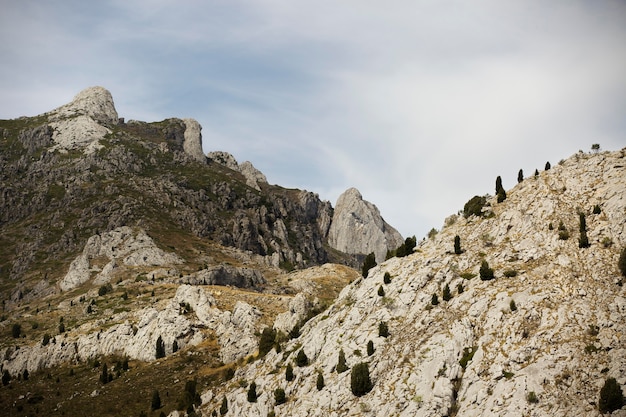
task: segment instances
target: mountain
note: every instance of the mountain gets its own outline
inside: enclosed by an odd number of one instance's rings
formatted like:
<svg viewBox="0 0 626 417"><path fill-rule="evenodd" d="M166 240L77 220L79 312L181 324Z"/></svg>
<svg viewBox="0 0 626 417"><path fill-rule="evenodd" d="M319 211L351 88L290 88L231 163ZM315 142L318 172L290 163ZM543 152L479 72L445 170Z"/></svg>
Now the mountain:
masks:
<svg viewBox="0 0 626 417"><path fill-rule="evenodd" d="M8 405L9 415L46 409L46 415L85 415L100 407L111 415L140 412L143 400L154 388L182 395L190 373L197 375L198 391L214 384L215 377L232 372L234 365L258 350L259 332L270 324L293 336L307 319L328 307L346 284L360 275L355 269L366 254L378 249L363 245L363 253L338 251L329 240L328 233L335 219L332 205L311 192L272 185L250 162L238 163L232 155L217 151L203 155L201 127L196 120L174 118L152 123L125 120L118 115L110 92L100 86L82 90L71 102L42 115L0 121L0 293L3 308L0 323L0 370L10 390L0 390L0 403ZM113 380L93 378L93 370L108 364ZM371 214L364 213L389 228L373 205ZM54 374L58 381L54 393L47 378ZM132 385L133 396L118 377L124 372L124 383ZM177 407L171 400L165 409ZM163 379L163 371L174 379Z"/></svg>
<svg viewBox="0 0 626 417"><path fill-rule="evenodd" d="M613 377L622 388L626 383L626 295L617 259L626 255L626 148L620 151L591 154L578 153L546 171L524 180L506 193L506 199L498 204L496 197L485 197L480 216L451 215L436 235L419 243L414 253L402 258L392 258L370 270L368 276L351 282L328 309L303 326L297 339L284 343L280 350L271 350L261 359L237 369L232 382L208 390L202 410L208 416L226 401L229 415L359 416L597 416L602 386ZM255 382L255 403L249 400L250 385ZM341 352L345 357L347 371L341 372ZM613 414L626 416L626 407ZM294 376L285 377L290 366ZM461 246L454 250L457 235Z"/></svg>

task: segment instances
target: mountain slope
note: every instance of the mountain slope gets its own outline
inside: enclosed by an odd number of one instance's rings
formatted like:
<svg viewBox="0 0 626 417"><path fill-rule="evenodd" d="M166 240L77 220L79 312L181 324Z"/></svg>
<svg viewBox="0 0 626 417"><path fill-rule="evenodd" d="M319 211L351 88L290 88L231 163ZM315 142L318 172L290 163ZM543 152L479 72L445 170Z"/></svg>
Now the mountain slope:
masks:
<svg viewBox="0 0 626 417"><path fill-rule="evenodd" d="M258 398L253 404L247 400L247 389L231 383L207 393L206 414L218 409L225 396L231 415L264 416L273 411L277 415L302 416L445 416L544 416L596 415L600 388L607 377L614 377L623 387L626 383L626 295L617 265L620 250L626 245L626 150L590 155L579 153L537 176L528 178L508 192L508 198L502 204L489 197L485 218L452 216L435 238L421 242L411 256L391 259L371 270L368 277L349 284L326 312L307 323L299 338L236 372L235 381L256 382ZM336 373L339 350L344 351L348 366L368 362L373 389L359 398L351 393L351 372ZM589 247L579 248L579 212L585 213ZM479 270L484 259L494 271L495 280L481 280ZM286 403L276 406L273 393L278 388L285 390ZM308 366L296 367L296 357L301 349L309 359ZM559 222L571 232L568 240L559 238ZM293 364L294 379L287 382L285 375L287 364ZM463 253L454 254L454 237L459 235ZM387 324L389 337L379 336L379 323ZM315 387L320 372L326 385L320 390ZM370 357L366 352L368 341L373 342L374 352ZM451 291L449 302L443 299L446 284ZM385 272L391 275L391 283L384 284ZM432 304L435 293L440 303Z"/></svg>

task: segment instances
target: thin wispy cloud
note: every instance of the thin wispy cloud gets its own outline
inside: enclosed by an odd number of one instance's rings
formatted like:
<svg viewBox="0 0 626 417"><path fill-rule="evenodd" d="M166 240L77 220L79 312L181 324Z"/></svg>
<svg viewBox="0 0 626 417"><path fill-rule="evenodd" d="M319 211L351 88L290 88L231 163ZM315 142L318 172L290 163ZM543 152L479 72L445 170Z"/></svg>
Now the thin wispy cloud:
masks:
<svg viewBox="0 0 626 417"><path fill-rule="evenodd" d="M0 54L4 59L0 71L0 118L38 114L65 103L86 86L101 85L112 91L120 117L151 121L172 117L195 117L203 126L204 150L227 150L241 161L250 160L275 184L308 189L333 202L345 188L356 186L402 234L422 236L432 227L437 227L475 194L493 193L495 177L501 174L506 188L513 186L519 168L530 174L550 159L553 163L597 142L608 150L625 147L626 113L626 6L623 2L541 1L393 1L385 3L356 1L184 1L153 0L88 2L70 0L54 2L21 1L4 4L0 20Z"/></svg>

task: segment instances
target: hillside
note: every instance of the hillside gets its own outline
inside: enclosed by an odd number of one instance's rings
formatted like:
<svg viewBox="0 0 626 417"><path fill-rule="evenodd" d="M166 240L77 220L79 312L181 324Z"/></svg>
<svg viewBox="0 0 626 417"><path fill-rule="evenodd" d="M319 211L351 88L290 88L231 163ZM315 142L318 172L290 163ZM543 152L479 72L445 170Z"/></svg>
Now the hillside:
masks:
<svg viewBox="0 0 626 417"><path fill-rule="evenodd" d="M527 178L507 192L507 199L498 204L495 197L488 198L481 217L456 215L449 217L443 229L431 239L422 241L411 256L390 259L370 270L369 275L348 285L329 309L303 326L300 337L285 344L280 352L272 350L262 359L237 370L232 382L207 392L203 412L208 415L227 401L229 415L261 416L274 415L303 416L597 416L600 390L607 378L615 378L623 388L626 382L626 294L617 264L621 249L626 245L626 150L596 154L579 153L534 177ZM340 350L344 353L348 368L367 362L372 390L358 397L351 390L351 371L337 372ZM579 248L579 213L584 213L589 247ZM493 280L481 280L479 271L483 260L493 269ZM249 384L256 383L257 402L249 402ZM276 406L275 390L284 390L285 402ZM301 350L308 359L308 365L296 366ZM460 237L461 254L454 254L455 235ZM293 380L286 380L287 366L293 367ZM380 324L385 323L389 334L381 337ZM386 272L390 275L390 283L384 284ZM449 301L444 293L446 286L450 289ZM323 379L323 387L318 386L319 374ZM625 409L615 415L626 415Z"/></svg>

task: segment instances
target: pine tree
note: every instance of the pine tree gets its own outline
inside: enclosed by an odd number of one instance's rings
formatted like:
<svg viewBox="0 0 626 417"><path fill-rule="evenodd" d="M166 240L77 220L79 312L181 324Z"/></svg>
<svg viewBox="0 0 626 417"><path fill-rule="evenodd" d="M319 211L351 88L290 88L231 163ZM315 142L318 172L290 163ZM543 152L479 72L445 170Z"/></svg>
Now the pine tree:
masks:
<svg viewBox="0 0 626 417"><path fill-rule="evenodd" d="M8 370L4 370L2 376L2 384L5 386L9 384L11 379L11 376Z"/></svg>
<svg viewBox="0 0 626 417"><path fill-rule="evenodd" d="M580 213L579 217L580 221L580 229L579 248L587 248L590 246L587 235L586 230L586 220L585 215L584 213Z"/></svg>
<svg viewBox="0 0 626 417"><path fill-rule="evenodd" d="M494 279L494 273L493 269L490 268L488 262L484 259L481 264L481 266L479 270L479 273L481 280L485 281Z"/></svg>
<svg viewBox="0 0 626 417"><path fill-rule="evenodd" d="M385 292L382 286L383 285L379 286L378 291L378 295L382 297L386 296L385 295Z"/></svg>
<svg viewBox="0 0 626 417"><path fill-rule="evenodd" d="M318 372L317 380L316 382L316 386L318 391L322 390L324 388L325 384L324 378L322 372Z"/></svg>
<svg viewBox="0 0 626 417"><path fill-rule="evenodd" d="M549 161L547 163L546 161L545 169L546 171L551 169L551 165Z"/></svg>
<svg viewBox="0 0 626 417"><path fill-rule="evenodd" d="M496 188L497 202L499 203L503 202L506 198L506 193L502 185L502 181L500 176L498 176L496 180Z"/></svg>
<svg viewBox="0 0 626 417"><path fill-rule="evenodd" d="M521 183L522 182L524 178L523 174L523 170L521 168L518 173L518 175L517 179L518 183Z"/></svg>
<svg viewBox="0 0 626 417"><path fill-rule="evenodd" d="M437 294L433 293L431 299L431 305L435 306L439 304L439 302Z"/></svg>
<svg viewBox="0 0 626 417"><path fill-rule="evenodd" d="M276 331L271 327L266 327L262 332L260 337L259 344L259 356L262 357L266 355L270 351L274 345L276 336Z"/></svg>
<svg viewBox="0 0 626 417"><path fill-rule="evenodd" d="M391 282L391 276L389 272L385 272L383 279L384 284L390 284Z"/></svg>
<svg viewBox="0 0 626 417"><path fill-rule="evenodd" d="M155 358L158 359L165 357L165 345L163 341L161 336L157 337L156 346Z"/></svg>
<svg viewBox="0 0 626 417"><path fill-rule="evenodd" d="M224 397L222 403L220 407L220 415L223 416L228 413L228 402L226 397Z"/></svg>
<svg viewBox="0 0 626 417"><path fill-rule="evenodd" d="M154 390L153 392L151 404L151 408L153 411L161 408L161 401L160 396L158 390Z"/></svg>
<svg viewBox="0 0 626 417"><path fill-rule="evenodd" d="M280 388L277 388L274 392L274 396L276 405L280 405L285 403L286 401L286 397L284 389Z"/></svg>
<svg viewBox="0 0 626 417"><path fill-rule="evenodd" d="M374 345L372 340L369 340L367 344L367 355L370 356L375 352Z"/></svg>
<svg viewBox="0 0 626 417"><path fill-rule="evenodd" d="M380 322L379 325L379 336L387 338L389 336L389 332L387 324L384 322Z"/></svg>
<svg viewBox="0 0 626 417"><path fill-rule="evenodd" d="M364 395L371 391L373 387L370 377L368 364L364 362L357 364L352 368L351 375L351 389L354 395L359 397Z"/></svg>
<svg viewBox="0 0 626 417"><path fill-rule="evenodd" d="M621 273L625 278L626 276L626 247L624 247L621 252L620 255L618 262L618 267Z"/></svg>
<svg viewBox="0 0 626 417"><path fill-rule="evenodd" d="M285 377L287 381L291 381L294 379L293 368L291 364L289 363L286 368Z"/></svg>
<svg viewBox="0 0 626 417"><path fill-rule="evenodd" d="M349 369L346 363L345 353L344 353L343 349L340 349L338 358L338 362L336 368L337 373L342 373Z"/></svg>
<svg viewBox="0 0 626 417"><path fill-rule="evenodd" d="M539 172L537 168L534 173L535 178L536 177L539 176Z"/></svg>
<svg viewBox="0 0 626 417"><path fill-rule="evenodd" d="M368 274L369 270L377 265L375 257L375 255L372 251L372 253L368 254L365 259L362 268L362 276L366 278Z"/></svg>
<svg viewBox="0 0 626 417"><path fill-rule="evenodd" d="M443 290L443 292L442 297L444 301L449 301L452 297L449 286L450 285L446 284Z"/></svg>
<svg viewBox="0 0 626 417"><path fill-rule="evenodd" d="M458 294L462 294L464 292L464 288L462 284L463 283L459 283L457 286L457 290Z"/></svg>
<svg viewBox="0 0 626 417"><path fill-rule="evenodd" d="M103 363L100 377L100 381L102 384L106 384L109 382L108 373L108 368L106 363Z"/></svg>
<svg viewBox="0 0 626 417"><path fill-rule="evenodd" d="M454 239L454 253L458 255L462 253L460 239L459 235L456 235Z"/></svg>
<svg viewBox="0 0 626 417"><path fill-rule="evenodd" d="M179 349L177 340L174 340L172 347L172 352L174 353L178 351L178 349Z"/></svg>
<svg viewBox="0 0 626 417"><path fill-rule="evenodd" d="M308 357L307 356L303 350L302 348L298 353L296 359L296 365L299 367L303 367L308 365L309 363Z"/></svg>
<svg viewBox="0 0 626 417"><path fill-rule="evenodd" d="M252 382L249 386L247 397L248 402L253 403L257 402L257 396L256 387L256 383L254 382Z"/></svg>
<svg viewBox="0 0 626 417"><path fill-rule="evenodd" d="M608 378L603 386L600 391L599 405L599 409L601 413L611 412L620 409L624 404L624 397L623 393L619 384L615 378Z"/></svg>

